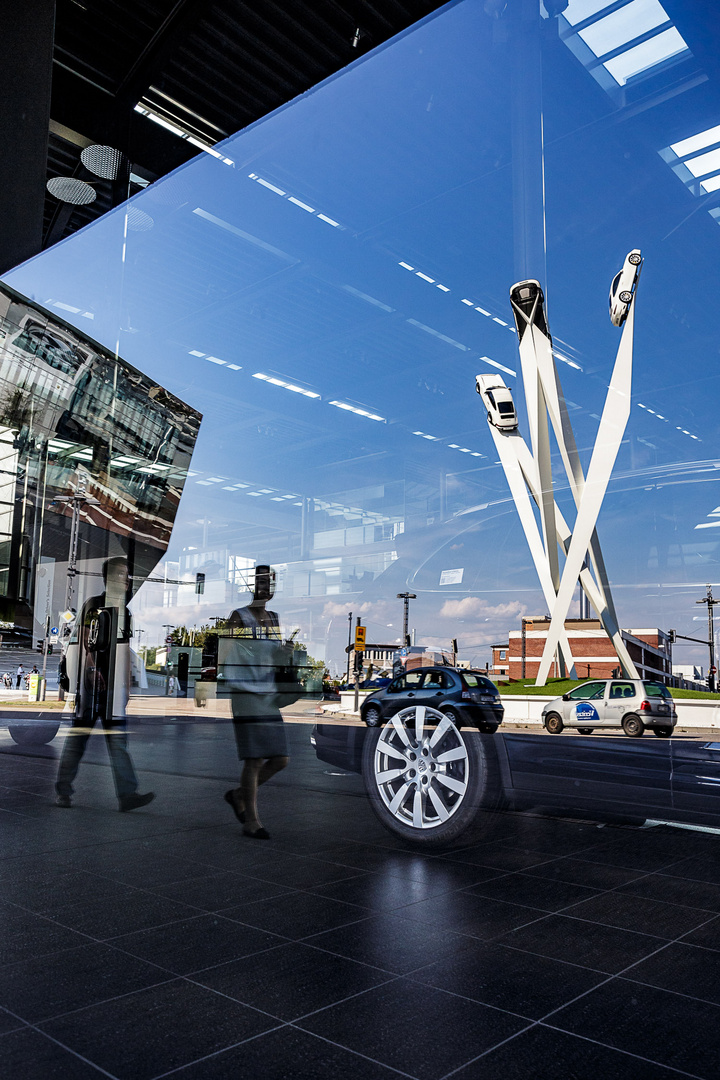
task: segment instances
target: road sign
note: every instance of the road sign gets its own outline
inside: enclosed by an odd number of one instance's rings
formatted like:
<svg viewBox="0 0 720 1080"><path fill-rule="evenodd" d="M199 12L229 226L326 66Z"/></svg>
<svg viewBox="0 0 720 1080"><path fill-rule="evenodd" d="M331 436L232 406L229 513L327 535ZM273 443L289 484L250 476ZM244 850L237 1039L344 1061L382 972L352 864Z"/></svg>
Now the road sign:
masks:
<svg viewBox="0 0 720 1080"><path fill-rule="evenodd" d="M173 637L171 635L167 635L165 639L165 644L167 645L171 645L175 642L174 641Z"/></svg>
<svg viewBox="0 0 720 1080"><path fill-rule="evenodd" d="M74 614L71 609L66 611L62 612L60 617L64 621L68 623L74 619Z"/></svg>
<svg viewBox="0 0 720 1080"><path fill-rule="evenodd" d="M57 627L51 627L50 630L50 636L55 637L59 636L59 628Z"/></svg>
<svg viewBox="0 0 720 1080"><path fill-rule="evenodd" d="M357 626L355 630L355 641L354 645L356 653L364 650L366 638L366 627L362 626Z"/></svg>

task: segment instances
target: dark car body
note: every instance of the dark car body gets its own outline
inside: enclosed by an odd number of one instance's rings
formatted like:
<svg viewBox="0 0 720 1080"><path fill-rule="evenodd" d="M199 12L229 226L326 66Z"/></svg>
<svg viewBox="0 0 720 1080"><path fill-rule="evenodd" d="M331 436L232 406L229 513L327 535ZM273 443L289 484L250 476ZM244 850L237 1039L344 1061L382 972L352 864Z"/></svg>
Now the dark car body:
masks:
<svg viewBox="0 0 720 1080"><path fill-rule="evenodd" d="M463 729L463 738L482 740L486 759L493 765L507 809L524 810L533 809L594 819L650 819L720 828L720 743L709 737L675 737L665 740L630 740L609 735L586 737L574 736L555 738L542 734L500 732L491 736ZM362 724L350 725L337 722L317 724L312 735L318 759L348 771L362 772L363 744L373 733Z"/></svg>
<svg viewBox="0 0 720 1080"><path fill-rule="evenodd" d="M387 686L369 695L361 706L361 716L364 722L375 726L401 710L414 705L424 705L446 712L449 708L456 714L461 726L476 727L481 730L494 731L503 719L504 709L496 686L483 672L434 666L412 669L399 675ZM379 711L379 718L370 719L373 710Z"/></svg>

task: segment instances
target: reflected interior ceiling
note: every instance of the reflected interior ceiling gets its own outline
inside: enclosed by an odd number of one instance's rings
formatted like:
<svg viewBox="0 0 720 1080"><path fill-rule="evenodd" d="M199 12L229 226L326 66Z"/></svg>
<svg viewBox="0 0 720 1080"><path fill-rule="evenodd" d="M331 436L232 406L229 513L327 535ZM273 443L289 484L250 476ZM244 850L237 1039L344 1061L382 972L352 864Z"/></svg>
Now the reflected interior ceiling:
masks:
<svg viewBox="0 0 720 1080"><path fill-rule="evenodd" d="M530 612L543 605L474 386L476 373L499 370L512 389L519 360L507 291L515 281L532 276L540 281L581 453L593 444L618 339L607 310L608 287L629 249L640 247L646 262L637 300L634 397L628 432L598 526L623 625L680 625L696 584L715 579L717 483L717 339L714 290L717 274L720 191L692 189L674 167L699 148L682 142L720 125L718 70L702 52L703 18L690 3L608 5L574 0L561 18L489 17L477 2L452 3L290 104L218 145L223 157L200 156L75 236L7 275L7 281L108 344L206 415L173 540L173 550L211 548L290 567L332 557L340 572L303 595L388 598L407 582L419 595L416 625L430 634L448 598L485 597L493 611L515 597ZM684 46L645 65L638 74L616 79L606 64L671 28ZM520 610L479 618L477 605L467 633L498 633ZM441 569L465 566L463 585L439 586ZM128 208L147 215L153 227L128 229ZM605 39L600 21L625 12ZM571 512L567 491L559 490L558 501Z"/></svg>

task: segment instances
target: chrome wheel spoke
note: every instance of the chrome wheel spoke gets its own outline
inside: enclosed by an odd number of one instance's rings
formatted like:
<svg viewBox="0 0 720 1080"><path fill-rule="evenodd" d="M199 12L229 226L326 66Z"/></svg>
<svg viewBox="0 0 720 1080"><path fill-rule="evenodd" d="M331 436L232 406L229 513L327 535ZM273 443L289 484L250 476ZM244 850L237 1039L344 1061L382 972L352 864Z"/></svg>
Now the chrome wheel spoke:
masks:
<svg viewBox="0 0 720 1080"><path fill-rule="evenodd" d="M448 820L449 812L436 788L434 782L427 792L440 821Z"/></svg>
<svg viewBox="0 0 720 1080"><path fill-rule="evenodd" d="M403 775L405 770L401 768L399 769L392 769L384 772L376 773L376 780L378 784L385 784L397 779Z"/></svg>
<svg viewBox="0 0 720 1080"><path fill-rule="evenodd" d="M425 722L425 713L426 711L424 706L417 706L415 710L415 739L418 744L422 744Z"/></svg>
<svg viewBox="0 0 720 1080"><path fill-rule="evenodd" d="M417 789L414 794L412 817L413 827L421 829L424 825L423 818L423 806L422 808L423 799L421 791Z"/></svg>
<svg viewBox="0 0 720 1080"><path fill-rule="evenodd" d="M434 760L438 763L445 763L453 761L462 760L466 758L466 752L464 746L459 746L446 751L436 756Z"/></svg>
<svg viewBox="0 0 720 1080"><path fill-rule="evenodd" d="M406 729L396 714L391 721L394 729L406 747L410 747L410 739Z"/></svg>
<svg viewBox="0 0 720 1080"><path fill-rule="evenodd" d="M383 736L379 739L377 750L381 753L393 758L405 761L405 755L403 751L388 740L392 735L392 733L383 733Z"/></svg>
<svg viewBox="0 0 720 1080"><path fill-rule="evenodd" d="M453 777L443 773L436 773L436 780L444 785L451 790L459 794L464 794L468 783L460 781Z"/></svg>
<svg viewBox="0 0 720 1080"><path fill-rule="evenodd" d="M442 739L449 730L455 730L454 726L450 720L446 717L444 717L438 725L429 742L429 747L432 748Z"/></svg>
<svg viewBox="0 0 720 1080"><path fill-rule="evenodd" d="M389 805L391 813L396 814L406 797L411 788L411 784L406 782L398 789Z"/></svg>

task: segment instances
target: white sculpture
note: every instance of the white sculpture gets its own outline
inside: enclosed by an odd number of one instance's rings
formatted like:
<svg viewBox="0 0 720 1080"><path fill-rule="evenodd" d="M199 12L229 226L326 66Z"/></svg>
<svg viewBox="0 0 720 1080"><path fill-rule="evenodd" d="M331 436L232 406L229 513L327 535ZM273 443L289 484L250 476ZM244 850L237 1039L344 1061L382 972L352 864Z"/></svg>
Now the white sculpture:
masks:
<svg viewBox="0 0 720 1080"><path fill-rule="evenodd" d="M545 685L554 659L559 650L561 672L575 678L575 667L564 626L577 580L613 643L625 677L638 679L639 675L621 635L595 526L630 414L635 293L642 264L641 252L635 249L627 255L622 269L613 281L610 293L610 313L613 324L624 327L587 475L583 473L553 353L540 284L532 279L512 286L510 297L517 330L530 437L530 448L515 426L503 423L497 407L499 401L513 403L510 391L498 375L477 375L476 386L488 411L489 427L521 521L551 617L551 620L535 685ZM574 526L571 530L555 503L550 450L550 426L554 434L577 511Z"/></svg>

